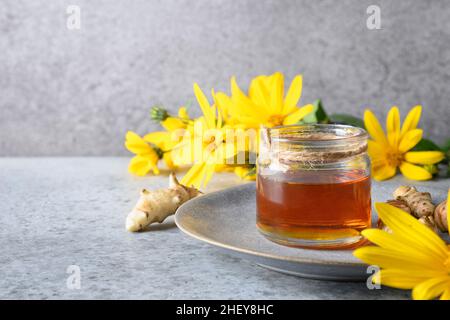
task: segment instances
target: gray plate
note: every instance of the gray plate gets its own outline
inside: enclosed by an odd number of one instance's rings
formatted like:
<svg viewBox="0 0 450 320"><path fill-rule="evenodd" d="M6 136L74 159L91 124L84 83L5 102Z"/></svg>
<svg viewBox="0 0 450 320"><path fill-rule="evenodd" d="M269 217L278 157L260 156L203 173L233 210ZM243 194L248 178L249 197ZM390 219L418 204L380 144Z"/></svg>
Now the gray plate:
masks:
<svg viewBox="0 0 450 320"><path fill-rule="evenodd" d="M179 208L175 217L176 224L185 233L195 238L230 251L242 257L252 260L260 265L273 270L285 273L304 277L327 280L356 281L367 279L368 275L366 266L353 256L351 250L312 250L287 247L271 242L258 233L255 224L255 183L250 183L207 194L188 202ZM386 201L398 185L412 183L399 178L380 183L374 183L372 189L373 202ZM436 202L444 199L449 183L448 179L435 182L417 183L419 190L431 192ZM374 214L373 221L377 220Z"/></svg>

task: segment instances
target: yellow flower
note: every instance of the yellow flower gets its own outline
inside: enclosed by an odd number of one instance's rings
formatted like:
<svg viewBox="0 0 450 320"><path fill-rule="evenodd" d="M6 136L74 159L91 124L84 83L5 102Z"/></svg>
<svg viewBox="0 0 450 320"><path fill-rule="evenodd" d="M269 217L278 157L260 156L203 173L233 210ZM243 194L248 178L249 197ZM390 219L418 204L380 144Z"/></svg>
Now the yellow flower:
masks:
<svg viewBox="0 0 450 320"><path fill-rule="evenodd" d="M128 131L126 135L125 147L131 152L137 155L131 159L128 168L131 173L141 176L145 175L152 170L154 174L159 174L159 170L157 166L158 161L162 157L162 153L160 149L155 146L153 146L148 143L142 138L134 132Z"/></svg>
<svg viewBox="0 0 450 320"><path fill-rule="evenodd" d="M262 125L269 127L281 125L288 125L297 123L305 116L314 110L312 103L299 108L297 105L302 93L302 76L298 75L294 78L285 97L284 94L284 75L278 72L268 76L263 75L255 77L251 82L247 96L238 86L234 77L231 78L231 89L232 95L229 102L221 93L218 98L224 100L223 103L230 118L234 119L238 122L244 124L248 127L258 128Z"/></svg>
<svg viewBox="0 0 450 320"><path fill-rule="evenodd" d="M422 139L422 130L417 128L421 113L422 106L417 106L411 109L406 118L402 126L400 126L400 114L398 108L394 106L390 110L387 117L386 124L387 134L385 134L380 124L375 116L370 110L366 110L364 114L364 120L365 126L372 139L368 143L368 150L372 163L372 174L375 180L383 180L388 179L394 176L399 168L403 175L409 179L416 180L427 180L432 178L432 174L427 170L421 166L415 165L430 165L440 162L444 157L444 153L437 151L409 151Z"/></svg>
<svg viewBox="0 0 450 320"><path fill-rule="evenodd" d="M214 104L217 105L222 118L224 123L229 126L236 128L240 128L244 129L246 128L250 128L253 126L250 126L245 123L240 122L239 115L241 113L239 109L235 107L231 98L222 92L218 92L214 94Z"/></svg>
<svg viewBox="0 0 450 320"><path fill-rule="evenodd" d="M171 132L155 132L147 134L143 138L133 132L128 131L126 135L125 147L132 153L137 155L130 160L129 169L130 172L140 176L143 176L152 170L154 174L160 174L157 165L160 159L163 159L169 169L175 169L176 167L173 162L172 155L172 150L176 143L172 138Z"/></svg>
<svg viewBox="0 0 450 320"><path fill-rule="evenodd" d="M197 160L182 179L181 183L188 186L194 186L198 188L202 185L205 186L210 180L217 167L223 164L226 153L226 146L224 134L224 124L217 105L211 106L206 97L196 82L194 85L194 92L202 112L203 116L195 120L193 124L187 128L185 137L175 149L179 151L177 158L178 161L186 161ZM212 95L215 100L215 95L213 90ZM190 154L187 157L183 154Z"/></svg>
<svg viewBox="0 0 450 320"><path fill-rule="evenodd" d="M378 280L384 285L402 289L412 289L412 299L432 299L439 297L446 300L450 300L450 249L439 236L412 216L397 208L385 203L376 203L375 207L381 220L391 229L392 233L377 229L367 229L361 232L364 236L377 246L368 246L355 250L353 255L370 265L375 265L382 269L372 277Z"/></svg>
<svg viewBox="0 0 450 320"><path fill-rule="evenodd" d="M158 151L159 157L163 159L169 169L174 169L177 167L174 163L172 156L172 149L177 145L177 140L173 137L171 132L165 131L160 132L155 132L147 134L143 138L148 144Z"/></svg>

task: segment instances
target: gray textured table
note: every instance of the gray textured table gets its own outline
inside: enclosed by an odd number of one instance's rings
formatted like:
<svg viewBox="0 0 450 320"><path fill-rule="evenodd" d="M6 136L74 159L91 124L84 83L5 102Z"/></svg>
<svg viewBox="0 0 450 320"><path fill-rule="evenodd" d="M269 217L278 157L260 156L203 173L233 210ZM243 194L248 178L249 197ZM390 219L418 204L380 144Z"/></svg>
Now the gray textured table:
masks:
<svg viewBox="0 0 450 320"><path fill-rule="evenodd" d="M109 299L113 298L126 299L403 299L409 297L409 292L385 288L369 291L364 283L343 283L303 279L270 271L229 255L216 248L190 238L179 231L174 224L172 218L144 233L128 233L123 226L125 217L137 199L139 189L143 187L154 188L166 186L167 176L136 178L127 173L127 158L0 158L0 298L51 299ZM222 174L213 179L210 190L240 183L233 175ZM81 274L80 289L67 287L69 265L79 266Z"/></svg>

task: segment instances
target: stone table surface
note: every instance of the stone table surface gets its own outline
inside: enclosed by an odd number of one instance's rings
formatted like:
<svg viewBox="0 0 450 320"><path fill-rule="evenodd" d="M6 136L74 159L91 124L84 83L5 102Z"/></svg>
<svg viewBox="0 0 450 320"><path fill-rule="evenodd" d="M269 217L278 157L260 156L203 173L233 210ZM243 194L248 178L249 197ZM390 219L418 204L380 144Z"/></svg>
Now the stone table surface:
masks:
<svg viewBox="0 0 450 320"><path fill-rule="evenodd" d="M137 199L140 188L161 188L167 185L167 175L140 177L134 177L127 172L128 158L0 158L0 298L5 299L408 299L410 292L383 287L379 290L368 290L365 283L348 283L305 279L269 271L240 258L235 257L214 247L191 238L181 232L170 218L162 224L152 226L148 232L130 233L124 229L125 218ZM215 175L208 191L215 190L240 183L240 179L231 174ZM73 286L73 274L78 266L80 271L80 287Z"/></svg>

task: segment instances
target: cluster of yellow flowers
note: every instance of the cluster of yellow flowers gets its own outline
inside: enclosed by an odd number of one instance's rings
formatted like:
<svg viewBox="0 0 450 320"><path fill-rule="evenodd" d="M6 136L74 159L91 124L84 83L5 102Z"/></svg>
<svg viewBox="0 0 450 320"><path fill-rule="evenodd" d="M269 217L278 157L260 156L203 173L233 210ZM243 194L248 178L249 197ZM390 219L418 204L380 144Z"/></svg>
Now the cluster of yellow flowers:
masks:
<svg viewBox="0 0 450 320"><path fill-rule="evenodd" d="M159 173L158 164L162 159L171 171L179 167L191 167L181 181L184 185L192 185L198 188L207 184L214 172L225 171L233 171L242 179L255 179L255 161L258 148L259 128L263 126L270 128L276 126L303 123L341 123L365 127L372 138L369 142L368 151L372 161L372 177L377 180L385 180L395 175L398 168L405 177L415 180L429 180L438 172L437 163L448 161L450 145L442 149L422 138L423 132L417 128L422 110L421 106L412 107L401 126L399 109L393 106L388 114L386 122L386 135L372 111L366 109L363 121L351 115L341 114L327 114L318 100L314 103L298 107L302 91L302 75L296 75L285 94L284 75L278 72L268 76L262 75L251 80L247 94L240 89L234 77L231 78L231 95L211 90L212 101L208 99L197 84L194 84L194 93L202 112L199 118L190 118L185 107L180 108L177 115L171 115L164 108L152 107L151 118L160 122L165 131L150 133L142 137L130 131L126 135L125 147L136 155L130 160L129 171L137 175L145 175L150 172Z"/></svg>
<svg viewBox="0 0 450 320"><path fill-rule="evenodd" d="M173 170L180 166L192 166L180 182L186 185L192 185L198 188L207 184L214 172L232 170L240 177L246 179L255 179L255 161L258 145L258 130L261 125L268 127L295 124L308 114L313 111L314 106L309 104L302 107L298 106L302 91L302 76L298 75L294 78L285 96L284 93L284 77L280 72L267 76L263 75L252 79L247 95L239 87L234 76L231 80L231 95L211 90L212 104L207 98L198 85L194 83L194 93L203 115L194 119L190 118L185 107L180 108L177 116L170 115L166 110L159 108L153 108L151 112L152 119L160 121L164 131L150 133L142 137L131 131L127 132L125 145L128 150L135 154L129 165L129 171L138 175L144 175L151 171L155 174L159 174L158 163L162 158L169 169Z"/></svg>

